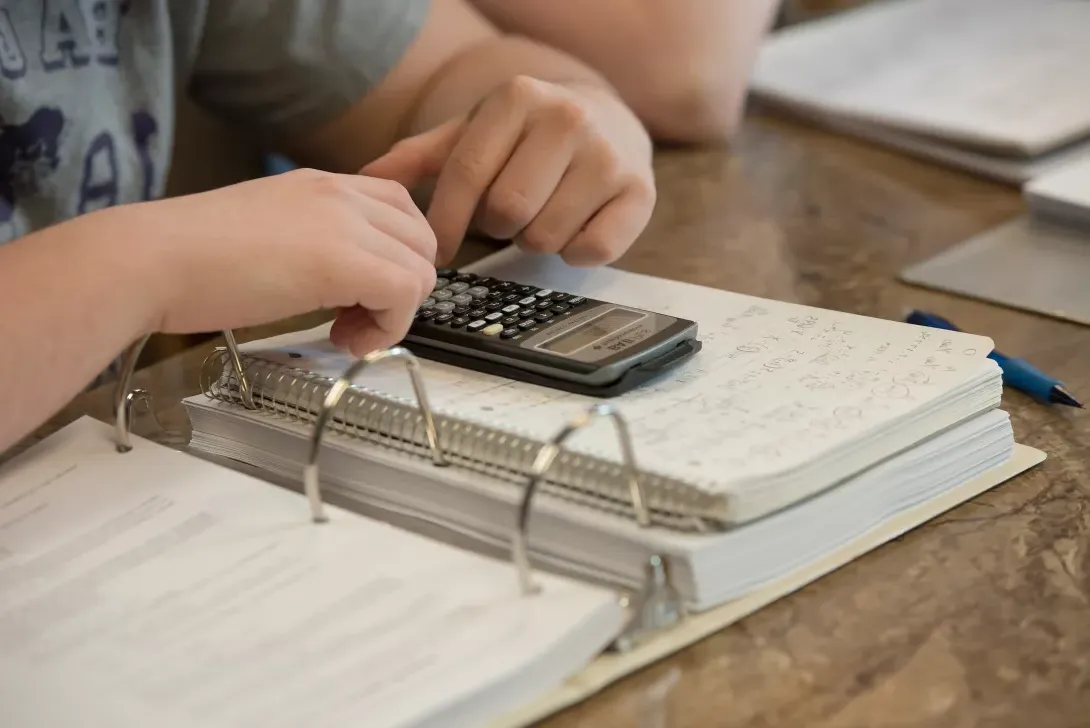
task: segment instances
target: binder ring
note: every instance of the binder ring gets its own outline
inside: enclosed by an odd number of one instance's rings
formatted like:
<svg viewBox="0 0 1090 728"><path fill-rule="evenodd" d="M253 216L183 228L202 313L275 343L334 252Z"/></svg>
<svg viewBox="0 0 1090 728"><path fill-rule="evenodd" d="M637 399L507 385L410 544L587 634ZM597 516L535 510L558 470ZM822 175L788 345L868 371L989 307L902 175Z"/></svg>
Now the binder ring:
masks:
<svg viewBox="0 0 1090 728"><path fill-rule="evenodd" d="M114 402L116 447L118 452L125 453L132 450L131 437L131 416L132 408L136 400L145 402L154 416L154 411L151 406L151 395L144 389L130 390L132 378L140 355L150 337L145 335L128 347L123 356L121 369L115 389ZM254 408L251 389L243 367L241 356L232 330L223 330L223 334L237 375L244 405L250 409Z"/></svg>
<svg viewBox="0 0 1090 728"><path fill-rule="evenodd" d="M563 444L570 436L600 417L608 417L613 421L621 447L624 467L627 472L630 496L638 524L645 528L651 526L651 517L639 478L635 460L634 449L626 420L615 408L607 404L595 404L572 420L553 437L552 441L541 448L533 462L521 503L512 548L512 557L517 570L521 590L524 595L538 593L539 587L532 582L528 543L528 525L533 497L540 483L560 452Z"/></svg>
<svg viewBox="0 0 1090 728"><path fill-rule="evenodd" d="M320 490L318 461L324 432L333 412L357 375L369 365L388 358L399 358L405 362L413 386L418 408L424 421L425 429L434 464L438 466L445 466L447 462L440 447L438 433L431 408L428 402L420 373L419 360L404 347L397 346L372 352L352 363L335 382L326 394L315 422L311 437L308 462L304 470L304 489L309 501L313 522L322 523L328 520L324 513L324 506Z"/></svg>

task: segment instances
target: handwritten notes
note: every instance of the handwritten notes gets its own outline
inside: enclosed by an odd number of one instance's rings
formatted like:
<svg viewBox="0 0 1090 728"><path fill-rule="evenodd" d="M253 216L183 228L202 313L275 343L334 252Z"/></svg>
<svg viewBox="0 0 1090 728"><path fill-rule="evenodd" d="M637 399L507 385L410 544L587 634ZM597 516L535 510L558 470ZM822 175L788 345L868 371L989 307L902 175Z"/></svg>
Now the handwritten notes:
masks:
<svg viewBox="0 0 1090 728"><path fill-rule="evenodd" d="M110 725L125 728L151 725L294 726L414 725L458 713L443 725L476 725L559 679L556 669L575 671L615 634L623 619L614 594L540 574L543 591L532 600L521 597L512 567L336 510L329 524L313 526L300 496L141 440L124 456L114 450L107 425L84 418L61 432L0 476L0 678L0 703L19 726ZM543 660L553 660L552 678L529 674Z"/></svg>
<svg viewBox="0 0 1090 728"><path fill-rule="evenodd" d="M609 269L572 269L552 259L504 253L490 260L488 274L697 320L704 348L695 359L661 379L614 401L630 423L641 467L718 490L729 488L730 482L793 468L825 452L854 443L874 429L910 415L991 369L985 359L992 346L989 339L767 300ZM544 441L594 400L431 362L422 363L431 406L451 416L522 432ZM260 355L337 377L350 361L326 344L324 330L297 335L296 344L308 342L302 359L287 359L285 341L259 343ZM357 384L413 402L410 381L402 368L392 364L364 372ZM618 459L619 448L611 425L604 421L572 436L571 448Z"/></svg>

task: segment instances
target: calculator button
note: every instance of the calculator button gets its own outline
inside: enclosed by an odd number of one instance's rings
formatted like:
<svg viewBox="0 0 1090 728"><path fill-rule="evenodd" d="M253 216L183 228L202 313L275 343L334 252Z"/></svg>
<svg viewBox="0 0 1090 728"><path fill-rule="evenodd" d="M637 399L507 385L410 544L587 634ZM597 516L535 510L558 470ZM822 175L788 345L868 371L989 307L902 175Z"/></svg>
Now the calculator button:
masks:
<svg viewBox="0 0 1090 728"><path fill-rule="evenodd" d="M442 277L438 277L435 282L432 290L438 290L446 288L451 282L447 279Z"/></svg>
<svg viewBox="0 0 1090 728"><path fill-rule="evenodd" d="M484 307L486 311L493 312L498 311L504 307L502 302L495 301L488 304Z"/></svg>
<svg viewBox="0 0 1090 728"><path fill-rule="evenodd" d="M507 326L517 324L519 320L520 320L518 316L512 315L503 318L500 322Z"/></svg>
<svg viewBox="0 0 1090 728"><path fill-rule="evenodd" d="M441 278L452 278L458 274L458 272L456 269L448 268L441 268L436 271L437 276Z"/></svg>
<svg viewBox="0 0 1090 728"><path fill-rule="evenodd" d="M520 334L519 328L505 328L501 333L501 338L505 338L505 339L514 337Z"/></svg>
<svg viewBox="0 0 1090 728"><path fill-rule="evenodd" d="M421 311L416 315L416 320L421 321L425 321L429 320L437 315L438 311L433 308L429 308Z"/></svg>
<svg viewBox="0 0 1090 728"><path fill-rule="evenodd" d="M464 292L470 288L470 284L466 282L462 281L456 281L447 286L447 290L449 290L455 294L459 294Z"/></svg>
<svg viewBox="0 0 1090 728"><path fill-rule="evenodd" d="M468 305L472 303L474 299L466 293L460 293L455 295L450 299L457 305Z"/></svg>
<svg viewBox="0 0 1090 728"><path fill-rule="evenodd" d="M491 322L496 321L502 318L502 314L498 312L492 312L484 317L485 320Z"/></svg>
<svg viewBox="0 0 1090 728"><path fill-rule="evenodd" d="M532 319L526 319L522 321L518 324L518 328L523 331L528 330L533 328L537 325L537 321L531 318Z"/></svg>
<svg viewBox="0 0 1090 728"><path fill-rule="evenodd" d="M497 324L492 324L483 329L481 332L482 333L489 336L493 336L503 331L504 327L500 324L496 323Z"/></svg>
<svg viewBox="0 0 1090 728"><path fill-rule="evenodd" d="M536 310L532 308L526 308L519 311L518 315L523 318L531 317L536 314Z"/></svg>
<svg viewBox="0 0 1090 728"><path fill-rule="evenodd" d="M499 290L491 290L487 295L488 300L499 300L503 298L505 294Z"/></svg>
<svg viewBox="0 0 1090 728"><path fill-rule="evenodd" d="M506 303L511 303L519 300L519 295L514 293L510 293L505 295L501 300Z"/></svg>
<svg viewBox="0 0 1090 728"><path fill-rule="evenodd" d="M435 305L436 301L432 298L429 297L422 302L419 307L421 309L425 309Z"/></svg>
<svg viewBox="0 0 1090 728"><path fill-rule="evenodd" d="M450 290L443 289L437 290L432 292L431 297L437 301L443 301L452 298L453 294Z"/></svg>
<svg viewBox="0 0 1090 728"><path fill-rule="evenodd" d="M550 298L555 302L562 302L566 300L571 297L570 294L565 293L561 292L555 292Z"/></svg>
<svg viewBox="0 0 1090 728"><path fill-rule="evenodd" d="M447 313L453 311L456 305L451 301L442 301L435 304L434 309L435 310L440 313Z"/></svg>
<svg viewBox="0 0 1090 728"><path fill-rule="evenodd" d="M544 289L537 291L535 295L539 298L544 299L548 298L550 296L554 293L551 289Z"/></svg>
<svg viewBox="0 0 1090 728"><path fill-rule="evenodd" d="M551 313L543 311L535 314L534 318L536 321L544 323L550 321L553 317Z"/></svg>
<svg viewBox="0 0 1090 728"><path fill-rule="evenodd" d="M570 306L566 304L562 303L557 303L552 306L550 310L554 313L558 314L563 313L569 310Z"/></svg>
<svg viewBox="0 0 1090 728"><path fill-rule="evenodd" d="M487 326L487 322L481 319L470 322L467 326L468 331L478 331L482 329Z"/></svg>
<svg viewBox="0 0 1090 728"><path fill-rule="evenodd" d="M580 296L576 296L568 299L567 304L572 307L578 306L586 302L586 298Z"/></svg>
<svg viewBox="0 0 1090 728"><path fill-rule="evenodd" d="M479 277L475 282L476 286L487 287L497 282L495 278L487 276L483 277Z"/></svg>
<svg viewBox="0 0 1090 728"><path fill-rule="evenodd" d="M479 285L468 288L465 293L476 299L481 299L488 295L490 289L480 285Z"/></svg>
<svg viewBox="0 0 1090 728"><path fill-rule="evenodd" d="M527 294L531 294L538 290L535 286L527 285L522 285L515 288L516 292L524 295Z"/></svg>
<svg viewBox="0 0 1090 728"><path fill-rule="evenodd" d="M540 301L536 304L536 309L543 311L550 308L553 305L551 301L546 300Z"/></svg>
<svg viewBox="0 0 1090 728"><path fill-rule="evenodd" d="M526 306L534 304L536 300L533 296L529 296L518 301L519 305Z"/></svg>
<svg viewBox="0 0 1090 728"><path fill-rule="evenodd" d="M470 273L460 273L454 277L454 282L465 283L467 287L473 283L477 280L477 275Z"/></svg>
<svg viewBox="0 0 1090 728"><path fill-rule="evenodd" d="M450 326L453 328L460 328L466 325L470 322L470 318L465 316L459 316L451 319Z"/></svg>
<svg viewBox="0 0 1090 728"><path fill-rule="evenodd" d="M442 313L434 317L433 323L438 324L444 324L449 322L455 317L450 313Z"/></svg>
<svg viewBox="0 0 1090 728"><path fill-rule="evenodd" d="M473 318L482 318L489 312L483 307L478 307L468 312L468 315Z"/></svg>
<svg viewBox="0 0 1090 728"><path fill-rule="evenodd" d="M516 304L513 304L505 306L501 309L504 313L512 313L516 312L521 308Z"/></svg>
<svg viewBox="0 0 1090 728"><path fill-rule="evenodd" d="M453 312L457 315L466 315L470 310L469 306L461 305L454 307Z"/></svg>
<svg viewBox="0 0 1090 728"><path fill-rule="evenodd" d="M499 291L505 292L510 290L515 287L515 284L509 281L501 281L491 286L494 290Z"/></svg>

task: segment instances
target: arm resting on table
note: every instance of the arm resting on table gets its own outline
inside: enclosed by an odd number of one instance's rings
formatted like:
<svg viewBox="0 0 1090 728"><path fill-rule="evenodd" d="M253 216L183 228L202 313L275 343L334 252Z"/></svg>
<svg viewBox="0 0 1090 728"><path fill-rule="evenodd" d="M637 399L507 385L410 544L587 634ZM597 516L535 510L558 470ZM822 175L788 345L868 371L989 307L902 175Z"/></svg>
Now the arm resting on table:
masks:
<svg viewBox="0 0 1090 728"><path fill-rule="evenodd" d="M602 73L646 124L651 134L660 141L684 143L727 140L734 134L744 108L749 77L761 43L773 23L780 3L774 0L550 0L473 0L476 6L502 30L534 38L576 56Z"/></svg>

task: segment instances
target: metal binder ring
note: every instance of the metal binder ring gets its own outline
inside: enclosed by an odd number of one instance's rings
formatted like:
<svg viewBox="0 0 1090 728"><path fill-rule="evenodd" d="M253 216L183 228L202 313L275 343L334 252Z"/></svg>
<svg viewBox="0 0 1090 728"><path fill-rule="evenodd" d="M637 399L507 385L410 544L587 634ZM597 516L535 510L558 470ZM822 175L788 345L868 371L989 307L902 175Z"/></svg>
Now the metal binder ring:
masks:
<svg viewBox="0 0 1090 728"><path fill-rule="evenodd" d="M120 453L132 451L131 436L131 413L134 402L138 399L145 402L154 416L154 411L151 405L151 395L144 389L130 390L131 382L140 355L150 337L145 335L128 347L124 353L121 368L114 392L114 403L116 448ZM252 393L244 369L236 340L232 330L224 330L222 333L227 343L227 347L233 362L244 404L248 408L253 408Z"/></svg>
<svg viewBox="0 0 1090 728"><path fill-rule="evenodd" d="M533 497L539 484L561 451L562 444L573 434L601 416L607 416L612 419L621 445L622 455L629 485L630 496L638 524L642 527L648 527L652 524L650 514L639 478L631 437L627 423L621 414L609 404L596 404L572 420L547 444L540 449L534 461L521 503L516 531L514 536L512 557L518 571L520 586L523 594L537 593L538 587L532 582L528 551L528 525Z"/></svg>
<svg viewBox="0 0 1090 728"><path fill-rule="evenodd" d="M130 431L130 419L133 402L137 399L144 401L151 410L150 397L146 390L140 389L130 391L131 380L134 373L137 361L150 336L144 336L128 347L123 356L120 372L114 393L114 401L116 448L118 452L124 453L132 450Z"/></svg>
<svg viewBox="0 0 1090 728"><path fill-rule="evenodd" d="M225 339L228 351L231 357L235 372L238 379L240 393L242 398L243 404L247 409L254 409L253 395L249 380L245 373L241 358L241 355L234 334L232 330L224 330L222 333Z"/></svg>
<svg viewBox="0 0 1090 728"><path fill-rule="evenodd" d="M423 386L419 362L415 356L402 346L375 351L354 362L342 374L327 392L320 409L312 432L308 462L304 470L304 489L310 505L313 520L319 523L327 521L320 492L319 469L318 461L324 432L333 413L345 392L352 384L352 380L369 365L388 358L399 358L404 360L409 373L419 409L424 422L426 434L435 466L445 466L447 462L440 447L437 427Z"/></svg>

